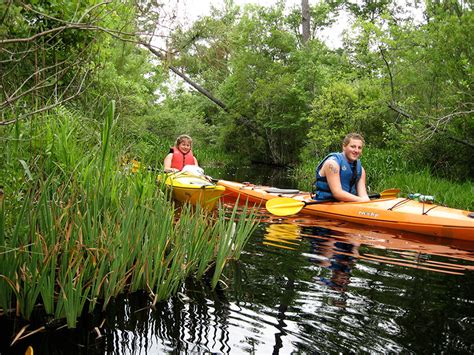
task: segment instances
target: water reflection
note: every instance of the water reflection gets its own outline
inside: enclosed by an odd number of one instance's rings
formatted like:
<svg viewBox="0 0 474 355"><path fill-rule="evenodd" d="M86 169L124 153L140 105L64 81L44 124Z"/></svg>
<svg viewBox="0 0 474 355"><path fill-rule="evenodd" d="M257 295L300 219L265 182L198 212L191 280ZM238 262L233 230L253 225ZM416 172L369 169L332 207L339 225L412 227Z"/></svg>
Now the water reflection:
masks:
<svg viewBox="0 0 474 355"><path fill-rule="evenodd" d="M145 309L142 296L135 304L126 299L120 316L111 316L106 347L116 353L209 353L257 353L265 354L355 352L383 353L428 352L468 351L474 343L472 303L474 284L471 277L459 278L473 269L473 245L460 245L455 242L395 232L379 231L351 224L300 216L293 218L272 218L262 208L259 212L263 222L250 242L240 261L232 264L226 271L225 285L215 293L199 283L188 282L180 291L178 296L154 309Z"/></svg>
<svg viewBox="0 0 474 355"><path fill-rule="evenodd" d="M237 352L256 353L276 353L281 349L290 352L296 349L290 344L285 344L281 341L275 340L283 334L288 335L287 331L297 331L296 323L286 322L280 319L271 312L265 316L266 309L253 310L244 303L230 302L222 296L211 300L203 297L208 291L201 290L199 285L188 285L187 294L193 297L186 301L181 300L177 297L160 304L156 309L146 308L141 308L143 297L137 297L124 298L118 301L114 308L117 312L109 314L108 322L112 327L106 331L105 342L107 351L115 354L136 353L147 353L151 354L166 353L214 353L225 354ZM289 334L288 339L297 340Z"/></svg>
<svg viewBox="0 0 474 355"><path fill-rule="evenodd" d="M33 336L16 347L1 346L0 353L23 353L26 345L31 344L37 353L60 354L68 353L107 354L215 353L224 354L254 353L263 354L314 353L471 353L474 348L474 278L474 243L427 237L414 234L376 230L348 223L312 218L304 215L288 218L275 218L262 209L258 210L262 222L242 254L241 259L230 264L218 289L212 292L205 282L186 281L175 297L152 308L146 294L138 293L117 299L104 313L99 312L85 318L76 330L54 330ZM5 332L6 343L14 337L16 331Z"/></svg>
<svg viewBox="0 0 474 355"><path fill-rule="evenodd" d="M284 248L296 249L297 242L306 239L310 242L313 258L320 260L321 266L326 266L322 260L326 260L329 264L334 255L340 259L344 256L371 261L444 273L461 275L467 270L474 270L474 243L445 238L439 238L398 231L393 232L372 230L368 227L344 222L318 219L307 216L300 216L292 218L282 218L276 219L262 211L263 219L267 224L264 244ZM362 246L363 254L358 252Z"/></svg>
<svg viewBox="0 0 474 355"><path fill-rule="evenodd" d="M267 225L266 230L265 239L263 243L270 246L275 246L292 250L296 250L300 240L301 239L299 234L300 228L297 224L275 223L271 223Z"/></svg>
<svg viewBox="0 0 474 355"><path fill-rule="evenodd" d="M350 243L335 241L320 240L316 239L311 239L310 243L312 252L318 255L322 255L325 259L318 263L330 271L330 277L321 276L319 280L324 284L336 291L345 292L350 282L351 272L356 259L357 247Z"/></svg>

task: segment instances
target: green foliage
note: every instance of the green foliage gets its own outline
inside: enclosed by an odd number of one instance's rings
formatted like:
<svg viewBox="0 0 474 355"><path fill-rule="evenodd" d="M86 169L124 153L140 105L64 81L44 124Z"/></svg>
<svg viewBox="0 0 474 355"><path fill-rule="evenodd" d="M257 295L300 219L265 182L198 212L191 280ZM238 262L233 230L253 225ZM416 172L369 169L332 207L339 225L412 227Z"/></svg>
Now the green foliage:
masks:
<svg viewBox="0 0 474 355"><path fill-rule="evenodd" d="M81 106L84 106L84 110L92 115L96 106L101 106L105 102L116 101L117 109L123 116L134 118L139 118L145 115L154 114L154 108L156 97L156 91L163 79L162 71L154 69L151 63L147 52L131 44L122 43L108 40L107 46L101 52L98 60L104 63L97 75L91 82L88 93L81 98Z"/></svg>
<svg viewBox="0 0 474 355"><path fill-rule="evenodd" d="M328 27L342 8L348 9L355 20L342 49L332 51L315 37L303 45L301 41L299 6L285 12L284 1L272 7L250 5L241 8L230 2L198 21L187 31L179 29L173 33L161 65L152 62L144 50L131 42L139 24L148 28L147 18L137 18L138 9L129 2L100 3L70 1L66 6L60 2L34 1L29 8L19 3L2 4L5 13L0 24L0 31L7 40L0 58L3 64L2 120L27 119L33 111L60 104L69 111L92 117L106 109L106 103L115 100L118 117L116 122L124 154L158 165L178 134L187 133L194 137L197 147L240 154L249 160L285 165L339 148L340 138L350 131L361 131L372 146L393 148L414 165L430 166L434 174L459 179L472 178L474 173L469 160L473 144L472 70L473 14L470 4L453 1L443 2L427 1L423 21L417 23L399 3L392 1L357 4L339 1L311 6L312 36ZM169 64L181 70L226 104L223 111L201 95L185 87L164 83ZM57 32L53 30L66 23L106 27L108 32L74 27ZM157 20L156 13L143 3L139 3L150 15L149 20ZM156 97L158 89L163 96L158 104ZM17 131L27 127L19 123ZM54 31L39 36L45 30Z"/></svg>
<svg viewBox="0 0 474 355"><path fill-rule="evenodd" d="M417 167L409 164L411 163L398 154L390 150L385 149L373 148L369 146L365 148L361 159L366 171L367 177L367 188L372 192L376 192L388 188L391 184L390 176L391 177L395 175L409 174L410 171L415 171ZM398 185L393 187L399 188Z"/></svg>
<svg viewBox="0 0 474 355"><path fill-rule="evenodd" d="M80 79L88 76L90 72L95 70L95 65L91 62L90 57L97 49L96 45L101 37L96 33L75 28L65 29L61 31L56 30L67 22L90 19L95 13L87 6L98 4L98 1L88 5L84 2L68 2L67 6L61 2L35 1L31 7L15 2L9 2L7 11L0 26L0 30L8 42L2 45L4 50L0 53L0 59L2 63L2 71L1 76L4 89L0 94L0 103L5 111L2 118L7 119L16 118L55 102L64 100L79 93L83 84Z"/></svg>
<svg viewBox="0 0 474 355"><path fill-rule="evenodd" d="M436 204L446 205L450 207L462 209L470 211L474 210L474 185L473 181L469 181L455 183L451 180L443 178L434 177L431 173L430 169L420 169L415 172L398 172L393 175L388 175L384 178L386 186L392 186L401 188L405 196L409 193L419 193L434 196Z"/></svg>
<svg viewBox="0 0 474 355"><path fill-rule="evenodd" d="M302 49L298 48L299 38L287 30L288 25L287 20L282 14L282 8L250 9L235 26L233 53L230 63L232 72L223 85L221 91L226 102L237 112L235 117L242 115L246 118L232 129L227 128L225 141L231 141L231 146L238 147L240 153L249 154L253 160L260 161L264 160L279 164L287 164L297 161L297 155L303 144L307 128L307 123L304 118L308 114L310 101L318 91L320 86L327 78L327 63L331 58L324 46L315 41ZM252 144L241 144L246 141ZM247 127L241 128L242 123Z"/></svg>
<svg viewBox="0 0 474 355"><path fill-rule="evenodd" d="M2 65L1 77L5 90L0 91L0 106L2 110L2 120L28 119L35 112L66 105L82 112L84 116L93 117L98 109L105 109L108 102L115 100L118 114L128 117L139 117L153 112L153 107L156 99L155 92L162 81L163 75L161 69L155 69L149 58L149 53L136 44L118 40L121 35L128 40L135 40L128 34L136 32L135 17L135 7L130 2L70 1L66 4L58 1L36 1L26 5L14 2L10 2L0 27L6 41L0 54Z"/></svg>
<svg viewBox="0 0 474 355"><path fill-rule="evenodd" d="M322 93L313 102L313 109L308 118L311 127L308 132L308 139L302 157L317 155L321 156L331 151L339 151L343 137L350 132L358 132L363 134L366 140L375 146L383 144L379 139L387 120L386 113L382 106L385 98L383 92L369 80L361 80L351 84L340 81L336 81L323 88Z"/></svg>
<svg viewBox="0 0 474 355"><path fill-rule="evenodd" d="M138 23L147 27L161 18L155 13L139 18L134 2L64 1L37 1L0 3L1 71L2 89L0 93L2 141L0 179L9 200L9 208L1 210L1 242L7 234L29 239L33 235L28 223L15 225L16 218L25 219L33 204L41 200L44 231L71 211L118 223L119 213L128 213L135 219L145 218L156 225L148 227L132 220L119 231L124 239L130 229L156 228L159 222L142 210L131 212L134 201L152 192L152 183L145 178L130 182L133 193L126 189L114 173L118 160L133 158L158 169L178 134L190 134L194 140L194 150L202 166L211 166L230 161L241 163L248 160L285 165L301 160L304 164L295 170L310 190L316 162L331 151L339 151L342 137L350 131L358 131L365 135L367 146L363 159L371 191L400 186L405 192L432 194L448 205L471 208L472 190L461 183L452 185L441 177L470 182L474 175L472 152L474 133L472 75L474 21L471 4L457 1L427 1L423 19L418 23L394 1L356 3L344 1L325 2L311 7L312 39L303 45L301 41L299 7L286 13L283 0L273 7L247 6L241 9L228 0L222 10L216 9L185 31L179 30L172 34L167 53L159 64L150 60L149 53L133 42ZM348 30L343 47L333 51L314 36L331 24L341 7L351 10L355 26ZM35 271L24 275L29 288L22 291L22 311L29 312L38 294L45 299L57 293L51 272L35 283ZM103 291L102 279L112 283L109 298L118 292L124 280L116 275L109 279L110 255L89 256L101 265L93 271L99 281L86 290L96 301ZM173 65L225 103L225 111L187 86L166 82L169 65ZM144 262L133 281L133 287L141 287L144 276L168 287L153 290L157 299L175 288L178 280L158 270L145 270ZM57 196L80 198L93 205L47 211L48 201L56 201ZM81 298L62 299L57 311L73 322L73 309L81 308ZM61 292L84 286L81 279L68 278L65 272L60 285ZM74 220L92 235L100 234L92 220ZM172 269L173 260L183 260L183 254L177 250L162 260ZM0 304L5 305L15 292L8 283L7 291L0 296ZM115 102L115 120L103 121L111 101ZM113 267L123 271L129 266L125 259L115 258ZM186 227L197 233L210 233L199 222ZM60 259L47 259L47 267L58 268L67 261ZM107 217L98 212L102 206L115 206ZM85 25L54 31L66 23ZM45 302L45 306L52 314L56 305ZM72 263L70 270L80 273L79 264ZM17 269L18 259L7 264ZM227 224L220 232L230 235ZM160 225L165 234L172 230ZM94 170L103 172L99 180ZM208 266L198 265L199 273Z"/></svg>
<svg viewBox="0 0 474 355"><path fill-rule="evenodd" d="M472 88L472 66L468 58L472 58L472 47L466 44L473 42L473 14L470 6L462 6L457 2L428 2L425 14L428 22L416 25L408 19L401 22L396 14L402 14L402 10L395 7L389 9L369 21L360 18L358 24L359 34L349 43L349 47L354 54L354 61L360 72L371 76L374 84L387 89L386 102L393 111L390 115L387 110L381 131L384 143L396 150L405 158L414 164L430 166L433 174L458 179L472 178L474 176L467 157L472 155L473 125Z"/></svg>

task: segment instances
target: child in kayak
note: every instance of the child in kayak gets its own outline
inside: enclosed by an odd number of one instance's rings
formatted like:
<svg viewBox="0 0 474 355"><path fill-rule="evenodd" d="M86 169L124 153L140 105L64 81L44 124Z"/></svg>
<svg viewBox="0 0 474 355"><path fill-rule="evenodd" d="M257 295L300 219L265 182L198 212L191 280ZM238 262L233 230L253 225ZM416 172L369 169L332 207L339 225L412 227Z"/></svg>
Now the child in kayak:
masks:
<svg viewBox="0 0 474 355"><path fill-rule="evenodd" d="M364 143L364 139L360 134L354 133L350 133L343 139L342 153L332 153L325 157L318 165L316 169L316 193L313 199L320 200L327 200L348 201L361 202L369 200L366 188L366 176L365 171L361 164L359 159L362 153Z"/></svg>
<svg viewBox="0 0 474 355"><path fill-rule="evenodd" d="M164 162L164 172L177 172L182 170L187 165L195 166L198 167L198 161L194 156L192 152L192 138L187 135L181 135L177 137L177 138L174 146L170 148L169 154L165 157Z"/></svg>

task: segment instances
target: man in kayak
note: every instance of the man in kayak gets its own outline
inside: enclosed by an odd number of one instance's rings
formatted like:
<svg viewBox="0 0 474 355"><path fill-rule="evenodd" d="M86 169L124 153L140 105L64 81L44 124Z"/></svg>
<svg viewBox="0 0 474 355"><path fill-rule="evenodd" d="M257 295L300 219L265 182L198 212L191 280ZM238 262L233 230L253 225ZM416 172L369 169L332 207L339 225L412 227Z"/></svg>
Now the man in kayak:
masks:
<svg viewBox="0 0 474 355"><path fill-rule="evenodd" d="M180 171L187 165L198 166L198 161L194 156L192 152L192 138L187 135L180 135L176 140L175 145L170 148L169 154L165 157L164 162L164 172L176 172Z"/></svg>
<svg viewBox="0 0 474 355"><path fill-rule="evenodd" d="M316 191L314 199L319 200L353 201L358 202L369 201L366 188L366 175L359 159L362 153L364 143L364 139L360 134L354 133L350 133L343 139L342 153L332 153L325 157L319 164L316 169Z"/></svg>

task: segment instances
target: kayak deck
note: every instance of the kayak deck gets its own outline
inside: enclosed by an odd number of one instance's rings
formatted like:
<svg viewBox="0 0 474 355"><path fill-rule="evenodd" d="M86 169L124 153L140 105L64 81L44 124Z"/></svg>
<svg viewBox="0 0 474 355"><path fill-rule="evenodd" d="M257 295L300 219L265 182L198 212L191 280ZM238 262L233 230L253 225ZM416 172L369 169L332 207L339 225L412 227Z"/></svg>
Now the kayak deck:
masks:
<svg viewBox="0 0 474 355"><path fill-rule="evenodd" d="M306 192L302 192L296 189L283 189L267 186L256 185L249 183L241 183L224 180L219 180L216 185L225 187L226 191L224 196L234 198L238 198L243 199L250 203L259 204L265 203L269 199L280 197L310 198L310 194Z"/></svg>
<svg viewBox="0 0 474 355"><path fill-rule="evenodd" d="M404 198L386 198L373 200L366 202L325 202L306 205L301 211L302 213L329 219L334 219L367 225L406 231L442 237L467 240L474 240L474 218L469 217L469 211L450 208L434 204L424 203ZM289 197L299 201L312 202L310 194L306 192L299 192L291 194L282 193L267 187L220 180L218 184L226 187L226 195L231 195L255 203L264 203L269 200L280 197Z"/></svg>

